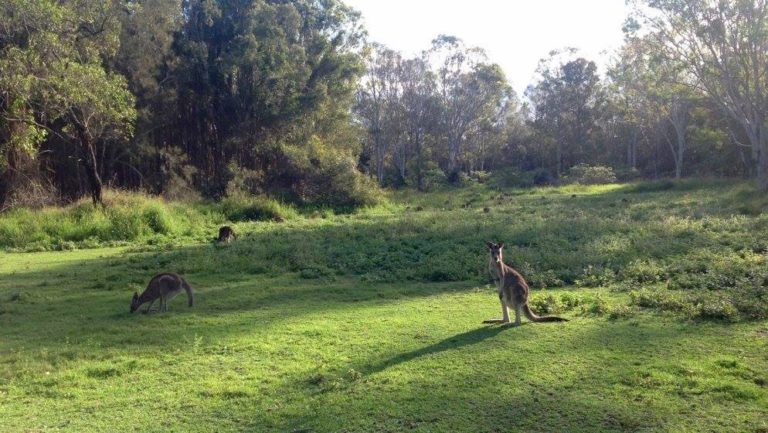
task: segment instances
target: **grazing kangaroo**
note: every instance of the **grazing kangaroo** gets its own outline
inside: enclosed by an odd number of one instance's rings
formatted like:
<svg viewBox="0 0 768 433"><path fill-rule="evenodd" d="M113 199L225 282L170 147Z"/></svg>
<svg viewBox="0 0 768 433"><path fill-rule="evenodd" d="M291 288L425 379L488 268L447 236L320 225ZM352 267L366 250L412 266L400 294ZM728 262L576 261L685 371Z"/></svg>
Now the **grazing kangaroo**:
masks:
<svg viewBox="0 0 768 433"><path fill-rule="evenodd" d="M167 302L178 294L184 289L187 294L189 307L192 307L194 302L194 295L191 287L184 278L174 273L161 273L156 275L151 279L143 293L139 295L135 292L133 296L129 312L134 313L143 304L149 302L149 306L142 312L147 314L156 300L160 298L160 312L167 312Z"/></svg>
<svg viewBox="0 0 768 433"><path fill-rule="evenodd" d="M486 242L490 253L489 269L496 280L498 280L498 294L501 302L503 318L487 320L482 323L510 323L509 308L515 308L515 327L521 324L520 316L522 311L532 322L550 322L567 321L567 319L553 316L537 316L530 308L528 304L528 297L530 289L522 275L510 267L503 263L502 251L503 243L496 244L492 242Z"/></svg>
<svg viewBox="0 0 768 433"><path fill-rule="evenodd" d="M219 242L228 243L232 241L237 239L237 236L233 229L229 226L224 226L219 229L219 232L217 241Z"/></svg>

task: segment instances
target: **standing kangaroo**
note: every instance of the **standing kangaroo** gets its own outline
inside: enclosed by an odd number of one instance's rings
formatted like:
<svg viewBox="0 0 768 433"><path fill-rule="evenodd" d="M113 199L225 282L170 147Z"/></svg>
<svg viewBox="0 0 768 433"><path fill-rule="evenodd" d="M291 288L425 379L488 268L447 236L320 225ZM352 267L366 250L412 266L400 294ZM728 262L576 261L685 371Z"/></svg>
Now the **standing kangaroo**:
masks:
<svg viewBox="0 0 768 433"><path fill-rule="evenodd" d="M178 294L184 289L187 294L189 307L192 307L194 302L194 295L191 287L184 278L174 273L161 273L156 275L151 279L146 288L140 296L135 292L133 296L129 312L134 313L143 304L149 302L149 306L142 312L147 314L156 300L160 298L160 312L167 312L167 302Z"/></svg>
<svg viewBox="0 0 768 433"><path fill-rule="evenodd" d="M521 312L525 314L527 318L534 322L553 322L566 321L568 320L554 316L537 316L530 308L528 304L528 298L530 289L522 275L510 267L503 263L502 251L503 243L496 244L492 242L486 242L490 253L489 269L494 277L498 282L497 290L501 302L503 318L487 320L482 323L510 323L509 311L510 307L515 309L515 326L521 325Z"/></svg>

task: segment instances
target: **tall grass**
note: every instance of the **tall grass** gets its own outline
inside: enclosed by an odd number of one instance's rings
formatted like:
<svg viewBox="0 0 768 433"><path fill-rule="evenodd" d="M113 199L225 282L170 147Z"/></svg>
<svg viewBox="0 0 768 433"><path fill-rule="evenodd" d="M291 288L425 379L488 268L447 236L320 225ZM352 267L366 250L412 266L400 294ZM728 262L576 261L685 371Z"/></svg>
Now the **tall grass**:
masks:
<svg viewBox="0 0 768 433"><path fill-rule="evenodd" d="M160 198L141 194L116 191L108 191L105 195L106 207L95 207L86 199L65 207L51 207L40 210L14 209L0 215L0 249L36 251L110 246L144 242L153 243L176 240L205 241L212 237L217 225L234 222L268 220L283 221L298 217L298 212L294 208L265 197L223 201L218 203L206 202L191 203L167 202Z"/></svg>

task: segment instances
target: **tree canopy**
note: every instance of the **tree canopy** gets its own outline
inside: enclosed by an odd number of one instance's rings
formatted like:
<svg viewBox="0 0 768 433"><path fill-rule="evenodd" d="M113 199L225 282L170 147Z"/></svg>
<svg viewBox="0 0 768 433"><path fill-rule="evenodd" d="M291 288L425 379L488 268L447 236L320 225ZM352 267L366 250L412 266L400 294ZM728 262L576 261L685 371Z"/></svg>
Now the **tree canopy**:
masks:
<svg viewBox="0 0 768 433"><path fill-rule="evenodd" d="M18 204L61 203L87 195L100 204L103 186L138 189L172 198L206 197L215 199L240 194L266 194L297 203L347 206L375 201L377 187L412 185L423 191L439 183L459 183L488 170L503 171L522 185L566 179L573 168L601 164L622 178L698 175L754 176L761 188L768 191L768 120L765 72L768 68L768 6L764 0L717 1L713 0L637 0L624 28L626 39L603 76L596 63L572 49L557 49L541 60L535 80L519 100L502 70L480 47L467 46L458 36L441 35L412 58L369 40L358 13L339 0L122 0L103 2L80 0L7 0L0 8L0 202L3 208Z"/></svg>

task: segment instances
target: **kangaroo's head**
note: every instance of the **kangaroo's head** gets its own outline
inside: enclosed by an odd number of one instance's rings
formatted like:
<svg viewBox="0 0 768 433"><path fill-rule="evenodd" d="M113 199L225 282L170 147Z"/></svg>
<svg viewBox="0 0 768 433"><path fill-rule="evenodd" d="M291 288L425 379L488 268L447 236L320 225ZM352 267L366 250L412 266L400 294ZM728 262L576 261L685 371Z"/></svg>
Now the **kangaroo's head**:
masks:
<svg viewBox="0 0 768 433"><path fill-rule="evenodd" d="M499 264L503 262L502 249L504 245L503 243L495 243L488 241L486 244L489 250L492 262Z"/></svg>
<svg viewBox="0 0 768 433"><path fill-rule="evenodd" d="M139 300L139 296L137 292L134 292L130 308L130 313L134 313L140 306Z"/></svg>

